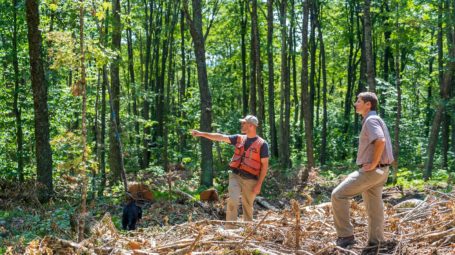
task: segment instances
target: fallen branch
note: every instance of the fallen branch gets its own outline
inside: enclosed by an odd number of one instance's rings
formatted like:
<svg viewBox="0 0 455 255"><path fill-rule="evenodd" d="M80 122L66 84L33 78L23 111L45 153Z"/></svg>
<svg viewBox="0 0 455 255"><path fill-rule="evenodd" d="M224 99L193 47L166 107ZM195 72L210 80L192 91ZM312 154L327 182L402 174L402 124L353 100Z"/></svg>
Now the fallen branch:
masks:
<svg viewBox="0 0 455 255"><path fill-rule="evenodd" d="M258 196L257 196L255 200L258 204L265 208L269 210L276 211L278 211L278 209L266 201L265 198Z"/></svg>

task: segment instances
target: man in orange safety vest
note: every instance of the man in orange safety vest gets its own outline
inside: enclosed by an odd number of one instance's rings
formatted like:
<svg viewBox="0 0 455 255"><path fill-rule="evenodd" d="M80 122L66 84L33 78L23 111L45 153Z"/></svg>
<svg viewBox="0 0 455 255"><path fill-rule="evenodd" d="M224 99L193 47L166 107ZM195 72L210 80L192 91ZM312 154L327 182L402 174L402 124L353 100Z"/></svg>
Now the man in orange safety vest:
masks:
<svg viewBox="0 0 455 255"><path fill-rule="evenodd" d="M241 125L241 130L242 134L234 135L227 135L216 133L209 133L192 130L191 132L194 137L203 137L212 141L225 142L235 146L234 154L229 165L232 171L229 175L229 185L228 189L229 195L226 212L226 221L236 221L238 214L239 200L241 196L244 221L252 221L253 217L253 206L255 198L260 192L264 180L267 172L269 160L269 150L267 142L262 138L257 135L258 119L254 116L248 114L245 118L240 119ZM228 224L227 227L233 226Z"/></svg>

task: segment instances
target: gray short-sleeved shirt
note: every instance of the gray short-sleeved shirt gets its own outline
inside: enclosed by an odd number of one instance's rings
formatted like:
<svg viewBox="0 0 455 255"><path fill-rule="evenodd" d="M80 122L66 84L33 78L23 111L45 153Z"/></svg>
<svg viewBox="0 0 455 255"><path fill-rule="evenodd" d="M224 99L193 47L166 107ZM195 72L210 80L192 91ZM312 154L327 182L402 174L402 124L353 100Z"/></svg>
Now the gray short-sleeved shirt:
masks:
<svg viewBox="0 0 455 255"><path fill-rule="evenodd" d="M385 138L385 147L380 160L379 164L391 164L394 160L391 141L389 132L387 127L383 120L377 115L376 111L370 111L364 119L362 123L362 129L359 136L359 143L356 164L361 165L369 163L372 163L373 159L374 149L374 140L381 138Z"/></svg>

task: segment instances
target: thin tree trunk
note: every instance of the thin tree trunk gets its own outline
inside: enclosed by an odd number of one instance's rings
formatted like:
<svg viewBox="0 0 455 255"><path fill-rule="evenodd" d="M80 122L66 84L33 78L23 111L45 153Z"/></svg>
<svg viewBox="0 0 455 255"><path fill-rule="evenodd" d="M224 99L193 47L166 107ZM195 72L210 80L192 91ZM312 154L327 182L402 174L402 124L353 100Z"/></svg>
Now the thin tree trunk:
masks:
<svg viewBox="0 0 455 255"><path fill-rule="evenodd" d="M398 162L395 165L395 170L393 174L393 183L396 184L397 180L397 176L399 165L398 167L399 157L399 153L400 149L399 142L400 127L401 115L401 107L402 109L401 102L402 101L401 94L401 82L400 69L401 71L400 64L400 49L399 40L396 40L396 53L395 70L396 74L395 81L396 79L397 101L397 113L395 121L394 134L393 149L395 162ZM399 38L400 30L398 21L399 9L399 5L397 2L396 13L396 31Z"/></svg>
<svg viewBox="0 0 455 255"><path fill-rule="evenodd" d="M150 88L149 86L151 78L150 79L151 54L152 34L151 29L153 22L153 16L152 18L153 10L153 1L150 0L149 5L149 12L145 9L145 22L146 44L145 62L144 81L144 90L145 94L143 102L142 116L144 120L148 120L150 112L150 99L147 95ZM149 149L150 145L151 126L145 125L143 129L143 151L141 167L143 170L149 166L151 154Z"/></svg>
<svg viewBox="0 0 455 255"><path fill-rule="evenodd" d="M254 70L254 74L253 78L255 82L257 90L258 98L257 110L259 123L258 132L259 136L263 136L263 123L265 123L265 117L264 94L264 89L262 79L262 66L260 50L260 38L258 22L257 7L257 0L253 0L252 3L252 48L254 48L254 53L252 57L254 64L253 66ZM251 91L251 95L253 94Z"/></svg>
<svg viewBox="0 0 455 255"><path fill-rule="evenodd" d="M193 39L197 68L200 96L201 94L201 112L200 127L203 132L211 132L212 114L212 103L210 89L208 85L205 49L205 42L202 30L202 8L200 0L192 0L193 14L191 19L188 8L188 0L184 0L184 9L186 18L190 28L190 32ZM213 166L212 143L209 139L201 139L201 151L202 155L201 170L202 168L201 177L201 185L209 187L213 185Z"/></svg>
<svg viewBox="0 0 455 255"><path fill-rule="evenodd" d="M161 58L161 65L160 72L157 79L157 89L156 112L156 116L158 123L155 127L155 134L154 132L155 141L163 141L158 143L160 150L165 153L160 153L159 158L159 163L163 165L164 169L167 169L167 166L164 161L167 156L167 152L164 152L164 141L165 116L165 80L166 66L169 53L169 43L170 33L166 32L164 36ZM171 10L172 6L168 3L166 6L166 10L164 20L164 30L168 31L172 30L170 22Z"/></svg>
<svg viewBox="0 0 455 255"><path fill-rule="evenodd" d="M133 111L133 115L135 119L134 123L135 133L135 138L134 140L139 163L142 162L142 156L140 152L140 137L139 122L138 120L139 116L137 104L138 104L137 99L137 89L135 75L134 65L133 42L133 38L132 40L133 35L131 27L133 25L129 24L127 31L127 35L128 59L128 66L130 81L132 88ZM127 11L128 15L131 15L131 4L129 0L127 2Z"/></svg>
<svg viewBox="0 0 455 255"><path fill-rule="evenodd" d="M274 71L273 48L273 0L267 0L267 41L268 75L268 102L269 124L272 156L278 157L278 148L276 128L275 121L275 110L274 101L275 95L274 88L275 90L274 79Z"/></svg>
<svg viewBox="0 0 455 255"><path fill-rule="evenodd" d="M322 87L323 107L323 116L322 125L321 144L320 161L321 165L325 165L327 160L327 123L328 119L327 112L327 75L325 59L325 49L322 32L321 26L319 20L322 20L322 16L319 12L318 6L316 4L316 20L317 24L316 25L318 28L318 32L320 47L321 67L322 71L323 89Z"/></svg>
<svg viewBox="0 0 455 255"><path fill-rule="evenodd" d="M250 71L251 72L250 76L250 80L249 103L249 113L257 116L257 81L256 72L258 64L256 61L256 49L257 49L256 45L257 41L256 42L256 37L257 19L257 0L252 0L253 10L251 13L251 31L250 62L251 66ZM256 18L254 15L254 10L256 7ZM249 10L249 2L247 5Z"/></svg>
<svg viewBox="0 0 455 255"><path fill-rule="evenodd" d="M121 132L120 123L120 83L119 74L120 56L117 56L111 64L111 94L110 94L112 102L111 115L112 113L110 132L110 146L109 161L112 174L112 179L115 181L121 178L122 167L121 165L120 142L120 136ZM120 5L120 0L112 0L113 11L112 26L112 49L117 52L120 52L121 36Z"/></svg>
<svg viewBox="0 0 455 255"><path fill-rule="evenodd" d="M15 116L16 122L16 141L17 151L16 149L18 179L21 184L24 180L24 173L23 144L23 136L21 114L21 110L19 106L19 93L20 91L19 86L20 82L19 77L19 71L18 54L17 43L18 39L17 36L18 32L17 15L17 0L13 0L13 32L12 43L13 47L12 52L13 58L14 80L14 92L13 111Z"/></svg>
<svg viewBox="0 0 455 255"><path fill-rule="evenodd" d="M280 156L280 160L283 167L287 168L291 167L290 154L290 147L289 143L290 139L290 93L289 72L287 52L288 48L287 43L287 27L286 23L287 9L287 0L281 0L280 5L280 13L281 35L281 106L280 117L281 127Z"/></svg>
<svg viewBox="0 0 455 255"><path fill-rule="evenodd" d="M296 130L298 121L300 107L299 106L299 99L297 87L296 52L296 34L295 36L296 31L295 10L295 1L291 0L291 15L289 37L290 38L289 43L290 41L289 49L291 54L290 57L289 66L292 67L292 81L293 99L294 113L293 130ZM295 132L295 137L298 143L301 139L301 135L299 132Z"/></svg>
<svg viewBox="0 0 455 255"><path fill-rule="evenodd" d="M309 0L309 5L310 5L309 9L311 25L310 23L311 28L310 33L309 46L310 44L310 68L309 83L310 87L309 102L311 130L314 126L314 111L315 91L315 87L316 65L316 50L317 46L315 32L316 27L315 26L315 18L316 20L314 8L316 0Z"/></svg>
<svg viewBox="0 0 455 255"><path fill-rule="evenodd" d="M41 202L48 202L53 192L52 167L52 154L49 139L49 114L47 104L47 85L44 72L43 61L41 57L42 45L41 33L39 27L40 20L39 15L38 0L26 0L26 16L28 27L28 38L32 86L34 102L35 126L35 138L37 170L37 181L41 184L38 188L38 196Z"/></svg>
<svg viewBox="0 0 455 255"><path fill-rule="evenodd" d="M424 133L427 138L429 135L431 120L433 112L433 110L431 106L432 102L432 84L431 82L428 86L427 91L426 108L425 113L426 111L425 122L425 129ZM432 76L433 71L433 67L434 59L435 59L432 55L429 60L429 70L428 74ZM432 30L431 37L431 42L433 42L433 32ZM433 47L437 49L437 44Z"/></svg>
<svg viewBox="0 0 455 255"><path fill-rule="evenodd" d="M247 17L245 7L248 3L244 0L240 0L239 4L240 4L241 27L241 48L242 70L242 108L243 116L247 115L249 110L248 109L248 100L247 81L246 60L246 41L245 39L246 33Z"/></svg>
<svg viewBox="0 0 455 255"><path fill-rule="evenodd" d="M173 58L174 54L174 29L176 25L178 18L178 12L179 8L178 3L175 2L174 5L170 4L169 7L169 12L168 14L171 21L166 23L168 27L168 36L169 40L168 45L169 48L168 75L166 90L164 91L163 95L165 95L164 99L163 112L163 149L163 162L164 168L168 170L169 160L169 130L170 126L167 124L169 120L168 116L173 114L171 107L171 86L174 82L174 62ZM164 82L164 67L162 73L162 79Z"/></svg>
<svg viewBox="0 0 455 255"><path fill-rule="evenodd" d="M308 2L311 0L305 0L303 8L303 18L302 41L302 64L301 93L301 103L302 101L301 110L301 122L305 121L305 136L306 146L307 166L304 171L302 175L302 183L306 183L308 179L309 173L311 169L315 165L313 150L313 137L311 125L311 117L310 100L308 92L308 60L309 56L308 49L308 24L310 3ZM303 132L302 128L300 132Z"/></svg>
<svg viewBox="0 0 455 255"><path fill-rule="evenodd" d="M388 0L387 0L383 2L383 7L381 7L383 14L385 18L384 25L385 28L384 33L384 42L386 46L384 51L383 68L383 77L384 81L389 82L389 68L390 58L392 58L391 53L390 41L391 33L389 22L389 18L388 18L390 11ZM380 100L379 106L380 104L380 117L385 118L386 111L385 110L386 96L381 94L384 91L380 91L381 96L380 94L379 96ZM387 88L384 89L387 90Z"/></svg>
<svg viewBox="0 0 455 255"><path fill-rule="evenodd" d="M180 81L178 105L182 105L185 99L186 83L186 65L185 42L185 19L183 10L181 10L180 24L181 42L181 57L182 63L181 70L182 76ZM184 150L186 141L185 137L185 133L183 128L178 128L179 144L179 154L182 155ZM178 116L182 119L182 123L185 118L186 114L180 106L178 109ZM183 158L179 156L179 161Z"/></svg>
<svg viewBox="0 0 455 255"><path fill-rule="evenodd" d="M443 117L443 115L446 109L446 105L449 98L449 89L452 83L453 79L453 74L455 70L455 48L454 43L455 39L454 24L449 22L446 31L448 45L449 51L449 57L448 61L446 65L446 70L443 75L442 83L440 85L440 92L442 100L439 104L435 115L433 121L428 144L428 153L427 160L425 166L424 179L428 180L432 175L434 156L438 139L439 130ZM455 16L450 10L450 5L446 4L445 8L447 16L452 20L454 20ZM440 0L439 7L440 12L442 13L442 0ZM442 51L441 44L438 46L438 50Z"/></svg>
<svg viewBox="0 0 455 255"><path fill-rule="evenodd" d="M364 3L364 38L365 50L366 68L366 72L367 78L368 88L370 92L375 92L376 90L375 78L374 65L374 61L372 49L372 28L370 10L371 0L365 0Z"/></svg>
<svg viewBox="0 0 455 255"><path fill-rule="evenodd" d="M108 78L107 70L107 66L105 64L103 67L102 74L103 78L101 88L101 120L100 155L100 168L101 180L100 185L98 191L98 196L103 196L104 190L106 186L107 181L106 172L106 145L105 141L106 133L106 90L109 83ZM107 26L106 29L107 31Z"/></svg>
<svg viewBox="0 0 455 255"><path fill-rule="evenodd" d="M86 88L86 78L85 63L84 24L84 0L80 0L79 24L80 28L79 30L80 50L80 60L81 78L80 82L82 91L82 172L81 170L82 178L81 210L80 213L79 222L78 241L81 242L84 238L85 220L87 212L86 202L87 198L87 186L88 180L86 172L86 169L88 161L87 138L87 129L86 124L87 120L86 115L87 111L86 110L87 99Z"/></svg>

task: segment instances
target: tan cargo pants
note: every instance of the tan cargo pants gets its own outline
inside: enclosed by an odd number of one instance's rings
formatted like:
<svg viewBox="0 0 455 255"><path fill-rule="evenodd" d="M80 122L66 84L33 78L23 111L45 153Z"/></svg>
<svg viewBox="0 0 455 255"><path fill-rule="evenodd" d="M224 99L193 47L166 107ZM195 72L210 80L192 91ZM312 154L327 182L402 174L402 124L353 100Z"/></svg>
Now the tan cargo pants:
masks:
<svg viewBox="0 0 455 255"><path fill-rule="evenodd" d="M228 189L229 197L227 202L226 217L226 221L237 221L238 214L239 200L241 195L243 214L243 221L253 221L253 208L254 200L256 196L253 192L253 189L257 182L257 180L244 178L234 173L229 173L229 184ZM232 226L226 225L230 228Z"/></svg>
<svg viewBox="0 0 455 255"><path fill-rule="evenodd" d="M350 221L349 213L350 205L349 199L361 193L367 211L368 219L368 241L372 243L378 243L384 241L384 209L382 195L383 186L387 180L389 172L389 167L382 167L374 171L364 172L362 169L352 173L341 183L333 190L331 197L334 222L338 237L347 237L353 235L353 227Z"/></svg>

